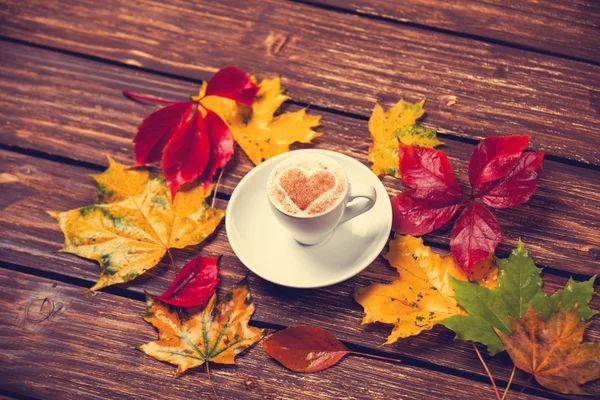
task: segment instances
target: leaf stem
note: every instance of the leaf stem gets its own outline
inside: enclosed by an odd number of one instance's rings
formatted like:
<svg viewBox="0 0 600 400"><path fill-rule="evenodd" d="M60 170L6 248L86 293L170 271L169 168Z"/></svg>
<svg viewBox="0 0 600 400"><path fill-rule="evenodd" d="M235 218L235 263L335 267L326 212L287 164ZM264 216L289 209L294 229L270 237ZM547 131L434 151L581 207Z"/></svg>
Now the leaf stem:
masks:
<svg viewBox="0 0 600 400"><path fill-rule="evenodd" d="M505 389L502 397L501 400L505 400L507 394L509 390L515 374L516 370L516 365L513 365L513 367L511 375L507 385Z"/></svg>
<svg viewBox="0 0 600 400"><path fill-rule="evenodd" d="M154 102L169 104L179 104L184 102L167 100L159 98L137 94L129 91L123 90L122 92L124 96Z"/></svg>
<svg viewBox="0 0 600 400"><path fill-rule="evenodd" d="M220 182L224 172L225 167L224 165L221 169L217 182L214 188L213 189L213 196L211 206L212 207L214 208L216 199L216 196Z"/></svg>
<svg viewBox="0 0 600 400"><path fill-rule="evenodd" d="M498 400L501 400L501 398L497 387L495 383L495 381L490 371L481 354L474 343L473 342L473 347L478 355L479 359L488 375L494 389L496 396Z"/></svg>
<svg viewBox="0 0 600 400"><path fill-rule="evenodd" d="M534 375L532 373L530 376L523 387L520 391L520 393L523 393L528 386Z"/></svg>
<svg viewBox="0 0 600 400"><path fill-rule="evenodd" d="M206 361L206 368L209 381L216 399L217 400L219 399L210 374L209 363L209 361Z"/></svg>
<svg viewBox="0 0 600 400"><path fill-rule="evenodd" d="M374 359L378 359L382 360L395 362L397 363L401 363L401 360L392 358L390 357L374 355L367 353L357 352L353 351L349 351L348 354L351 354L365 357Z"/></svg>
<svg viewBox="0 0 600 400"><path fill-rule="evenodd" d="M167 252L169 256L172 266L175 269L176 268L172 254L170 249L167 249Z"/></svg>

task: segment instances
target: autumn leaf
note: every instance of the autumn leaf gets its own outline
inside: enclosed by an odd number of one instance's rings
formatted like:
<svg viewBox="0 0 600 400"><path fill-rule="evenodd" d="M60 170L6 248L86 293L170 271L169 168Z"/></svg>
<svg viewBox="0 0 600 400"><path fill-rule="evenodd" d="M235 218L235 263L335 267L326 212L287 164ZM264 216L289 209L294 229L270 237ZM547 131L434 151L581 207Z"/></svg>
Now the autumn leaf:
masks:
<svg viewBox="0 0 600 400"><path fill-rule="evenodd" d="M450 279L455 292L455 298L469 315L459 315L450 317L440 323L455 332L458 339L478 342L487 346L489 352L493 355L505 349L496 332L498 330L508 335L511 331L511 317L520 318L528 311L530 303L537 308L549 310L552 302L556 308L558 298L568 300L563 304L571 310L577 303L583 310L589 310L588 306L593 290L593 279L580 284L568 283L564 291L560 291L553 297L546 296L542 289L541 269L536 266L522 242L519 241L518 247L512 251L507 259L497 259L499 274L497 287L493 288L486 287L464 281L462 277ZM591 317L586 311L585 315Z"/></svg>
<svg viewBox="0 0 600 400"><path fill-rule="evenodd" d="M454 298L454 291L449 278L453 276L466 281L467 277L450 255L442 256L432 251L429 246L424 246L421 238L397 235L389 243L389 251L384 256L399 273L399 278L389 284L375 283L357 290L354 295L355 300L364 307L365 313L362 324L378 322L395 325L385 344L390 344L399 339L418 334L424 330L429 330L437 323L452 316L465 314Z"/></svg>
<svg viewBox="0 0 600 400"><path fill-rule="evenodd" d="M350 354L396 362L401 360L349 350L330 332L320 327L307 325L300 325L284 329L266 338L263 342L263 347L268 354L287 368L293 371L307 373L318 372L331 367L341 360L344 356Z"/></svg>
<svg viewBox="0 0 600 400"><path fill-rule="evenodd" d="M377 102L369 121L369 129L372 140L368 154L368 160L373 163L371 168L376 175L390 175L397 178L401 176L398 169L399 159L398 148L399 144L411 145L416 144L421 146L434 147L442 143L437 138L435 129L422 127L415 122L426 112L423 108L424 100L415 104L407 102L401 99L395 106L386 111Z"/></svg>
<svg viewBox="0 0 600 400"><path fill-rule="evenodd" d="M593 275L588 281L580 282L576 282L570 277L564 289L556 291L553 295L549 296L542 292L538 293L532 300L532 304L534 308L540 315L545 322L558 308L559 304L562 309L567 311L572 309L574 305L578 305L578 313L582 321L586 321L592 318L596 313L588 306L594 294L594 283L597 275Z"/></svg>
<svg viewBox="0 0 600 400"><path fill-rule="evenodd" d="M206 362L211 362L223 364L235 364L235 356L265 336L263 331L255 327L249 326L249 321L256 307L252 301L247 280L245 278L235 286L217 303L214 293L204 308L190 308L184 309L170 306L159 300L148 295L146 299L147 312L142 317L156 328L160 339L137 347L137 348L155 359L177 365L177 374L182 373L188 369L200 366Z"/></svg>
<svg viewBox="0 0 600 400"><path fill-rule="evenodd" d="M496 331L515 365L520 369L528 373L533 374L538 383L547 388L566 394L600 395L600 391L592 385L586 386L586 383L600 379L600 342L583 342L583 333L590 323L583 323L579 317L577 306L568 311L560 307L546 321L530 306L525 314L519 318L511 318L512 333L508 334L498 329Z"/></svg>
<svg viewBox="0 0 600 400"><path fill-rule="evenodd" d="M213 232L226 212L209 206L204 202L211 189L206 190L200 185L178 193L173 201L170 196L168 188L163 177L143 169L127 170L125 166L109 160L111 166L103 173L93 176L98 183L98 197L99 203L64 212L48 212L57 219L65 237L65 243L61 251L75 254L82 257L98 261L101 268L99 280L89 291L94 291L110 285L131 281L158 263L170 248L182 248L200 243Z"/></svg>
<svg viewBox="0 0 600 400"><path fill-rule="evenodd" d="M139 126L134 139L134 150L138 166L160 161L172 198L181 185L199 179L206 189L211 183L216 170L225 166L234 151L233 138L225 122L215 113L201 103L202 98L222 98L249 106L253 104L258 88L245 71L239 69L235 66L221 68L204 86L205 94L201 97L182 102L160 99L123 91L126 96L169 105L150 114Z"/></svg>
<svg viewBox="0 0 600 400"><path fill-rule="evenodd" d="M398 165L400 175L410 189L397 194L392 200L393 218L393 230L400 234L423 235L439 228L451 220L453 216L463 204L467 204L455 222L451 234L450 247L455 258L466 274L471 274L476 263L493 254L502 237L500 225L489 209L474 200L479 200L492 208L508 208L527 201L536 189L544 155L543 152L522 153L529 140L529 136L508 136L504 137L489 137L480 142L474 150L469 165L470 194L464 193L456 180L447 156L442 151L424 147L400 144L398 150L400 157Z"/></svg>
<svg viewBox="0 0 600 400"><path fill-rule="evenodd" d="M278 361L287 368L296 372L317 372L328 368L334 365L343 357L351 351L344 346L335 336L326 330L315 326L301 325L282 330L268 337L263 343L263 347L267 353Z"/></svg>
<svg viewBox="0 0 600 400"><path fill-rule="evenodd" d="M236 141L255 165L276 155L289 151L290 145L297 142L302 143L308 143L322 134L312 131L314 127L318 126L321 116L308 115L305 109L292 112L287 112L274 117L274 114L289 97L281 88L279 77L274 79L264 79L259 85L259 90L252 106L243 105L221 97L207 97L200 101L206 107L218 114L226 123ZM207 85L203 85L197 98L203 98Z"/></svg>
<svg viewBox="0 0 600 400"><path fill-rule="evenodd" d="M212 258L208 257L198 256L187 263L176 276L171 284L163 294L156 298L168 304L183 307L193 307L202 305L214 292L214 290L219 281L218 274L217 257Z"/></svg>

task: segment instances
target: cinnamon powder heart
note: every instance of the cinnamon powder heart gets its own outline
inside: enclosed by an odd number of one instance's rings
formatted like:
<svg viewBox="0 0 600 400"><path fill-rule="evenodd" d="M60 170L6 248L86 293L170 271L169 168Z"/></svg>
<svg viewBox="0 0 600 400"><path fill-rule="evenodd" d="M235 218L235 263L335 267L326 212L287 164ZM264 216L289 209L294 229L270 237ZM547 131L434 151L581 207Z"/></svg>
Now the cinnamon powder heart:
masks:
<svg viewBox="0 0 600 400"><path fill-rule="evenodd" d="M318 171L307 177L304 171L295 168L289 169L283 172L279 180L281 186L286 192L290 198L300 210L304 211L311 205L313 201L320 197L321 195L334 187L336 180L333 174L327 171Z"/></svg>

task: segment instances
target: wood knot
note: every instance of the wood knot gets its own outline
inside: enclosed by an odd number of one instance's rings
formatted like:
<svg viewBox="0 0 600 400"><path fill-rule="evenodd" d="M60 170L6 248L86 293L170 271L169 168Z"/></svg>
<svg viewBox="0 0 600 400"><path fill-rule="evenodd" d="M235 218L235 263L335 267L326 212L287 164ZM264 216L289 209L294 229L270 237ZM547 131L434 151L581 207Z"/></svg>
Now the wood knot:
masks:
<svg viewBox="0 0 600 400"><path fill-rule="evenodd" d="M458 102L458 100L457 96L453 95L445 95L440 97L438 105L439 110L443 112L450 112L451 108Z"/></svg>
<svg viewBox="0 0 600 400"><path fill-rule="evenodd" d="M269 34L265 40L265 44L268 56L269 55L277 56L280 52L281 53L288 42L290 38L290 35L282 33L269 32Z"/></svg>
<svg viewBox="0 0 600 400"><path fill-rule="evenodd" d="M50 298L46 297L47 298L33 300L28 306L26 312L26 320L31 323L39 323L44 321L50 317L55 311L55 307L53 302Z"/></svg>
<svg viewBox="0 0 600 400"><path fill-rule="evenodd" d="M258 381L253 380L249 379L246 379L244 382L245 389L248 391L256 389L260 386L259 385Z"/></svg>

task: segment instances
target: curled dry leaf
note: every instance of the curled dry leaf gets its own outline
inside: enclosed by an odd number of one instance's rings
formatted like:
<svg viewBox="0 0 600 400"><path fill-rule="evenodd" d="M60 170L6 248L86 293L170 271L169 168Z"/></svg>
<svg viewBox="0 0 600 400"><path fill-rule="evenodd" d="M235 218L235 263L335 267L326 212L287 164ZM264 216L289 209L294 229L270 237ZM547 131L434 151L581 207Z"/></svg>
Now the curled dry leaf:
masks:
<svg viewBox="0 0 600 400"><path fill-rule="evenodd" d="M441 256L422 244L422 239L409 236L397 236L389 242L389 251L384 256L399 273L399 279L389 284L376 283L357 289L354 295L355 300L364 307L365 313L362 324L378 322L395 325L385 344L390 344L399 339L418 334L422 331L431 329L436 323L452 316L466 314L454 299L454 291L449 278L453 276L466 281L467 276L456 263L451 255Z"/></svg>
<svg viewBox="0 0 600 400"><path fill-rule="evenodd" d="M343 356L351 352L332 334L326 330L315 326L301 325L282 330L270 336L263 341L263 346L266 352L287 368L296 372L316 372L321 371L330 367L337 363Z"/></svg>
<svg viewBox="0 0 600 400"><path fill-rule="evenodd" d="M203 97L207 90L205 84L201 87L199 97L202 105L218 114L226 123L236 141L255 165L276 155L289 151L290 145L297 142L302 143L308 143L322 134L312 131L314 127L318 126L321 116L307 114L306 109L274 115L278 108L290 97L282 90L279 77L274 79L264 79L258 86L259 90L252 106L237 103L226 98L220 97Z"/></svg>
<svg viewBox="0 0 600 400"><path fill-rule="evenodd" d="M160 300L171 305L183 307L194 307L203 304L214 292L214 290L219 281L217 261L218 257L212 258L208 257L198 256L187 263L176 276L171 284L163 294L157 297Z"/></svg>
<svg viewBox="0 0 600 400"><path fill-rule="evenodd" d="M426 112L423 108L424 100L414 105L401 99L395 106L386 111L377 102L369 121L369 129L372 140L368 154L368 160L373 163L371 168L376 175L390 175L396 177L400 177L398 166L400 158L398 148L399 144L411 145L416 144L423 146L434 147L443 143L438 140L435 129L420 126L415 122Z"/></svg>
<svg viewBox="0 0 600 400"><path fill-rule="evenodd" d="M142 169L131 170L109 159L110 165L106 172L92 176L98 183L98 198L99 203L64 212L48 212L58 220L65 237L65 243L61 251L75 254L82 257L98 261L101 268L99 280L90 290L94 291L110 285L130 281L156 265L170 248L182 248L200 243L213 232L226 212L210 207L204 201L210 193L210 187L206 191L201 185L181 192L172 200L167 186L163 177Z"/></svg>
<svg viewBox="0 0 600 400"><path fill-rule="evenodd" d="M530 306L527 312L521 318L511 318L512 333L508 334L500 330L496 330L514 364L520 369L533 375L539 384L547 388L566 394L580 394L600 396L600 391L597 386L585 384L600 379L600 342L582 342L585 329L590 324L581 322L576 305L570 311L566 311L561 307L549 317L546 321Z"/></svg>
<svg viewBox="0 0 600 400"><path fill-rule="evenodd" d="M217 303L214 293L204 308L191 308L183 309L170 306L151 296L147 296L146 303L147 311L143 316L145 320L157 328L159 336L158 340L139 346L138 349L158 360L168 362L178 366L176 373L180 374L188 369L200 366L206 362L211 362L225 364L235 364L235 356L261 339L264 334L262 330L248 325L255 308L249 290L248 281L244 279L234 287Z"/></svg>

